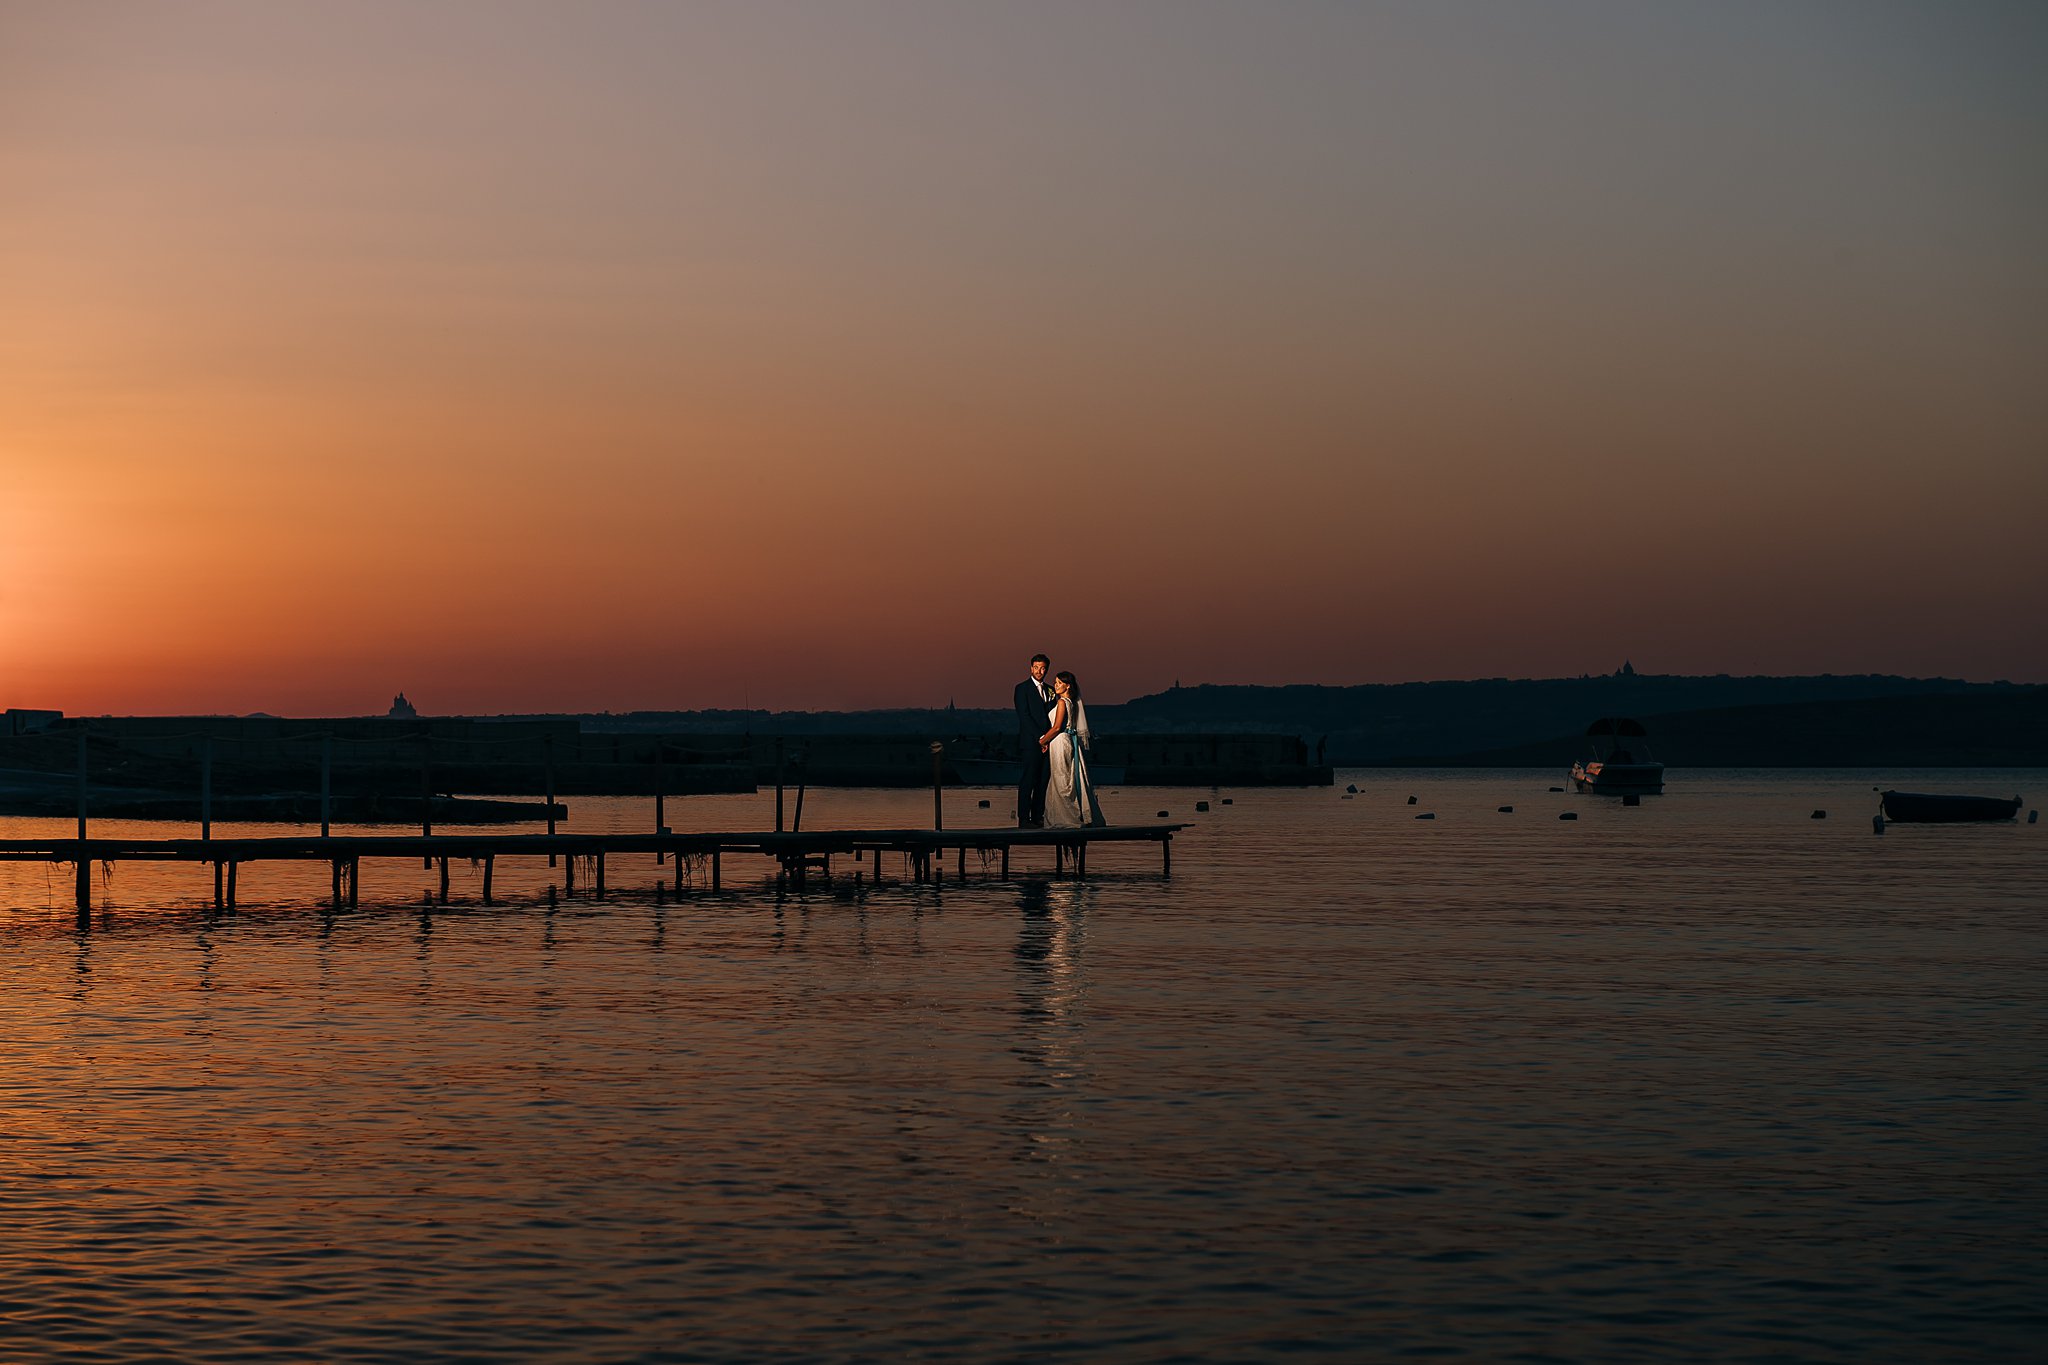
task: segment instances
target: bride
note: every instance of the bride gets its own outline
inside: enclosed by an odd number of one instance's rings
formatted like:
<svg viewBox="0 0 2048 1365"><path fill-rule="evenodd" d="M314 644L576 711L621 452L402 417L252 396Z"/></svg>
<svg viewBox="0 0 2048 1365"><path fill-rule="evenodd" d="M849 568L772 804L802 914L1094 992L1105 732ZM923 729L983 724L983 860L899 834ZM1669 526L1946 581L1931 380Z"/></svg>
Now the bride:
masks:
<svg viewBox="0 0 2048 1365"><path fill-rule="evenodd" d="M1050 718L1050 727L1039 740L1050 761L1045 813L1046 826L1074 828L1106 825L1087 769L1086 752L1092 739L1075 677L1071 672L1063 671L1055 676L1054 691L1057 700Z"/></svg>

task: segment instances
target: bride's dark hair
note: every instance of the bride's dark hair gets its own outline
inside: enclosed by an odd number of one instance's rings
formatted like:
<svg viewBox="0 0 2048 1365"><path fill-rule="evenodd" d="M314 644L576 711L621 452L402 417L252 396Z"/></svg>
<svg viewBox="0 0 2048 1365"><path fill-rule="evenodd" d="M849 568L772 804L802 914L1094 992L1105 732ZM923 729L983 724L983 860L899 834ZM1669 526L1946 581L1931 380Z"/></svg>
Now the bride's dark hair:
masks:
<svg viewBox="0 0 2048 1365"><path fill-rule="evenodd" d="M1064 682L1068 685L1071 695L1077 699L1081 696L1074 674L1070 671L1060 671L1055 675L1056 681Z"/></svg>

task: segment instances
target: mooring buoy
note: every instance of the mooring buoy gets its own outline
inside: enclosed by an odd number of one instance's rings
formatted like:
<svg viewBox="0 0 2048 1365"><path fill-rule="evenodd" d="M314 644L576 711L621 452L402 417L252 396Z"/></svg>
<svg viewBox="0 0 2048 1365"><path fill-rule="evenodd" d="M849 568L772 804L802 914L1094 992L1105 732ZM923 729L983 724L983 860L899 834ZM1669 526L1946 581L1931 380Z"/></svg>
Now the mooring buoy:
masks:
<svg viewBox="0 0 2048 1365"><path fill-rule="evenodd" d="M988 809L990 806L990 801L985 799L979 801L978 804L979 808L984 809Z"/></svg>
<svg viewBox="0 0 2048 1365"><path fill-rule="evenodd" d="M1234 798L1221 798L1221 804L1226 805L1234 804Z"/></svg>
<svg viewBox="0 0 2048 1365"><path fill-rule="evenodd" d="M1567 811L1559 814L1558 819L1565 821L1575 821L1579 818L1576 812Z"/></svg>
<svg viewBox="0 0 2048 1365"><path fill-rule="evenodd" d="M1198 801L1195 806L1196 812L1208 812L1210 809L1210 803L1206 801Z"/></svg>
<svg viewBox="0 0 2048 1365"><path fill-rule="evenodd" d="M1168 818L1171 813L1167 810L1161 810L1157 812L1158 818Z"/></svg>
<svg viewBox="0 0 2048 1365"><path fill-rule="evenodd" d="M1552 793L1562 793L1565 789L1560 786L1552 786L1547 789Z"/></svg>
<svg viewBox="0 0 2048 1365"><path fill-rule="evenodd" d="M1418 820L1433 820L1436 818L1434 813L1419 813L1414 818Z"/></svg>
<svg viewBox="0 0 2048 1365"><path fill-rule="evenodd" d="M1823 809L1815 809L1811 814L1810 819L1817 820L1827 819L1827 812Z"/></svg>
<svg viewBox="0 0 2048 1365"><path fill-rule="evenodd" d="M1410 805L1414 805L1418 804L1418 798L1413 795L1408 796L1406 804Z"/></svg>
<svg viewBox="0 0 2048 1365"><path fill-rule="evenodd" d="M1497 808L1497 813L1514 813L1514 806L1510 805L1504 805Z"/></svg>
<svg viewBox="0 0 2048 1365"><path fill-rule="evenodd" d="M1355 784L1347 784L1346 792L1350 794L1356 794L1358 790Z"/></svg>

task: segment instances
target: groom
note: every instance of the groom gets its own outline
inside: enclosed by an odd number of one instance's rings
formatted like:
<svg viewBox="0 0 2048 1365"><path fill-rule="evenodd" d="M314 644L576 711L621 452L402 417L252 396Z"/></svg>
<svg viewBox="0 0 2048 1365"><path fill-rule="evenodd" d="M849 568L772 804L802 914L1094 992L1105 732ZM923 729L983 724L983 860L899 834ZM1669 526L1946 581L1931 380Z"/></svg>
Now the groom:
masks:
<svg viewBox="0 0 2048 1365"><path fill-rule="evenodd" d="M1021 767L1017 798L1017 820L1020 827L1038 827L1043 825L1049 774L1049 759L1039 742L1048 725L1054 698L1049 681L1049 658L1041 653L1033 656L1029 666L1029 677L1015 687L1014 696L1019 728Z"/></svg>

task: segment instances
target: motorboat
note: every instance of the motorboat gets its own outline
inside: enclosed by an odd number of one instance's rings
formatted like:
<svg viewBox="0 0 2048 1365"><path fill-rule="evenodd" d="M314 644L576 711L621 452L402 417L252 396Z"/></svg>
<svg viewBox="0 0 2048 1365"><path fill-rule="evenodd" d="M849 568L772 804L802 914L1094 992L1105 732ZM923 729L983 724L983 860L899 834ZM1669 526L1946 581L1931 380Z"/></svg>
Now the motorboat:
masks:
<svg viewBox="0 0 2048 1365"><path fill-rule="evenodd" d="M1577 791L1592 794L1624 796L1663 793L1665 766L1650 755L1645 728L1635 719L1623 717L1602 717L1591 724L1585 733L1591 750L1589 756L1573 764L1570 777Z"/></svg>
<svg viewBox="0 0 2048 1365"><path fill-rule="evenodd" d="M2015 820L2024 803L2023 798L2017 795L2009 799L1967 795L1915 793L1886 790L1880 793L1883 816L1891 822L1936 823Z"/></svg>

